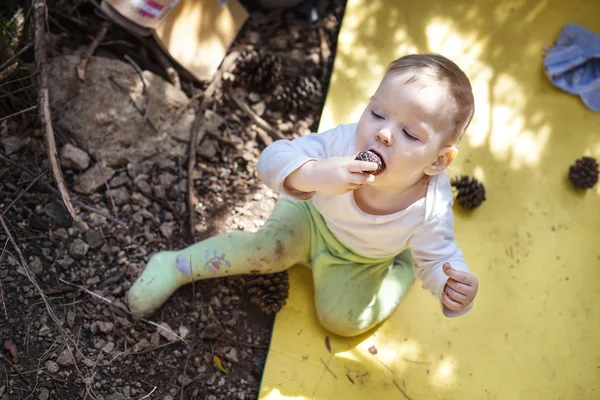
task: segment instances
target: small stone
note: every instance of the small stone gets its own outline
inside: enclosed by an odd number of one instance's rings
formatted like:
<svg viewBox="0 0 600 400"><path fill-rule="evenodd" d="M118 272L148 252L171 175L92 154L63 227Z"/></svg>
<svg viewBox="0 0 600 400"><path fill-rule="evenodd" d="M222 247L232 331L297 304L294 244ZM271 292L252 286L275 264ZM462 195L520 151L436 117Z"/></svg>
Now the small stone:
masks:
<svg viewBox="0 0 600 400"><path fill-rule="evenodd" d="M84 235L85 241L90 247L90 248L95 249L101 247L104 242L102 236L102 235L99 231L92 229L87 230Z"/></svg>
<svg viewBox="0 0 600 400"><path fill-rule="evenodd" d="M31 270L31 271L34 275L38 275L42 274L43 270L43 265L41 260L39 257L35 256L32 261L29 262L29 266Z"/></svg>
<svg viewBox="0 0 600 400"><path fill-rule="evenodd" d="M251 106L252 109L260 116L262 116L264 113L266 109L266 105L264 101L262 101L258 103Z"/></svg>
<svg viewBox="0 0 600 400"><path fill-rule="evenodd" d="M54 374L58 372L59 370L59 366L56 362L49 360L45 363L46 368L50 373Z"/></svg>
<svg viewBox="0 0 600 400"><path fill-rule="evenodd" d="M48 335L51 331L50 327L47 325L43 325L40 329L38 333L38 334L40 337L44 337Z"/></svg>
<svg viewBox="0 0 600 400"><path fill-rule="evenodd" d="M184 387L188 385L192 382L192 379L191 379L184 375L180 375L178 378L178 382Z"/></svg>
<svg viewBox="0 0 600 400"><path fill-rule="evenodd" d="M132 393L130 386L127 386L123 388L123 394L125 397L126 398L130 398Z"/></svg>
<svg viewBox="0 0 600 400"><path fill-rule="evenodd" d="M369 347L368 351L372 354L375 355L376 355L378 351L377 350L376 346L372 345L374 346Z"/></svg>
<svg viewBox="0 0 600 400"><path fill-rule="evenodd" d="M158 183L164 186L169 186L178 178L174 175L169 173L164 172L166 173L163 173L158 176Z"/></svg>
<svg viewBox="0 0 600 400"><path fill-rule="evenodd" d="M69 328L72 328L74 323L74 319L75 317L73 312L69 310L68 312L67 310L67 314L66 318L67 324Z"/></svg>
<svg viewBox="0 0 600 400"><path fill-rule="evenodd" d="M165 395L163 398L163 400L174 400L173 396L169 395Z"/></svg>
<svg viewBox="0 0 600 400"><path fill-rule="evenodd" d="M151 346L147 339L146 340L145 338L141 340L133 346L133 352L135 353L140 352L150 347Z"/></svg>
<svg viewBox="0 0 600 400"><path fill-rule="evenodd" d="M207 159L212 159L218 152L218 146L215 140L205 140L202 144L200 148L198 150L198 154L203 157Z"/></svg>
<svg viewBox="0 0 600 400"><path fill-rule="evenodd" d="M149 207L152 204L150 200L140 193L136 192L134 192L131 197L131 202L134 204L141 206L145 208Z"/></svg>
<svg viewBox="0 0 600 400"><path fill-rule="evenodd" d="M103 339L101 339L94 344L94 348L98 350L102 349L106 344L106 341Z"/></svg>
<svg viewBox="0 0 600 400"><path fill-rule="evenodd" d="M128 190L124 187L118 187L120 188L110 190L108 193L107 198L110 200L111 197L115 204L115 205L120 206L129 202L131 198Z"/></svg>
<svg viewBox="0 0 600 400"><path fill-rule="evenodd" d="M10 136L12 137L2 138L1 142L4 148L5 155L9 155L17 152L27 145L28 141L15 136Z"/></svg>
<svg viewBox="0 0 600 400"><path fill-rule="evenodd" d="M225 358L228 360L236 363L239 362L238 354L236 349L235 348L231 348L228 353L225 354Z"/></svg>
<svg viewBox="0 0 600 400"><path fill-rule="evenodd" d="M61 354L59 356L56 361L60 366L62 366L66 367L74 365L74 360L72 355L68 348L65 348Z"/></svg>
<svg viewBox="0 0 600 400"><path fill-rule="evenodd" d="M158 325L160 325L157 329L157 333L164 337L167 341L172 342L179 340L169 325L165 322L162 322Z"/></svg>
<svg viewBox="0 0 600 400"><path fill-rule="evenodd" d="M59 240L63 241L68 239L69 237L67 230L64 228L60 228L54 231L53 232L53 236Z"/></svg>
<svg viewBox="0 0 600 400"><path fill-rule="evenodd" d="M98 327L100 330L102 332L106 334L110 333L113 331L114 327L114 323L110 322L108 322L98 321Z"/></svg>
<svg viewBox="0 0 600 400"><path fill-rule="evenodd" d="M190 332L190 331L187 327L183 326L180 326L179 329L179 336L184 339L186 339Z"/></svg>
<svg viewBox="0 0 600 400"><path fill-rule="evenodd" d="M120 187L129 183L129 179L127 176L123 175L119 175L112 178L109 183L111 188L115 189Z"/></svg>
<svg viewBox="0 0 600 400"><path fill-rule="evenodd" d="M107 354L112 352L114 350L115 346L116 345L112 342L108 342L102 349L102 352L107 353Z"/></svg>
<svg viewBox="0 0 600 400"><path fill-rule="evenodd" d="M143 223L143 216L142 212L139 211L132 215L132 218L136 223L141 224Z"/></svg>
<svg viewBox="0 0 600 400"><path fill-rule="evenodd" d="M263 194L259 193L255 193L254 197L253 195L253 200L258 201L262 200L264 198Z"/></svg>
<svg viewBox="0 0 600 400"><path fill-rule="evenodd" d="M60 226L68 228L72 225L72 221L70 216L61 202L56 201L52 201L44 207L43 212Z"/></svg>
<svg viewBox="0 0 600 400"><path fill-rule="evenodd" d="M152 192L152 190L150 186L146 180L140 180L136 182L136 187L146 196L150 196Z"/></svg>
<svg viewBox="0 0 600 400"><path fill-rule="evenodd" d="M160 335L156 332L155 332L151 334L150 339L150 343L154 346L158 346L160 343Z"/></svg>
<svg viewBox="0 0 600 400"><path fill-rule="evenodd" d="M84 170L88 168L90 163L90 158L88 154L81 149L70 144L66 144L61 150L60 155L60 162L63 168L70 169L80 170Z"/></svg>
<svg viewBox="0 0 600 400"><path fill-rule="evenodd" d="M40 387L39 390L39 395L38 399L41 400L48 400L50 397L50 392L48 388L44 387ZM4 398L2 399L4 400ZM7 398L8 400L8 397Z"/></svg>
<svg viewBox="0 0 600 400"><path fill-rule="evenodd" d="M88 251L90 246L85 242L77 237L70 245L69 248L69 253L72 257L77 258L84 258Z"/></svg>
<svg viewBox="0 0 600 400"><path fill-rule="evenodd" d="M257 103L261 100L261 96L257 93L255 92L250 92L248 95L248 99L252 104Z"/></svg>
<svg viewBox="0 0 600 400"><path fill-rule="evenodd" d="M99 188L105 185L105 180L108 181L114 175L115 171L109 167L101 167L100 164L96 164L77 178L75 183L74 190L81 194L90 194Z"/></svg>
<svg viewBox="0 0 600 400"><path fill-rule="evenodd" d="M160 230L164 237L168 239L171 238L174 232L175 228L175 222L165 222L160 226Z"/></svg>

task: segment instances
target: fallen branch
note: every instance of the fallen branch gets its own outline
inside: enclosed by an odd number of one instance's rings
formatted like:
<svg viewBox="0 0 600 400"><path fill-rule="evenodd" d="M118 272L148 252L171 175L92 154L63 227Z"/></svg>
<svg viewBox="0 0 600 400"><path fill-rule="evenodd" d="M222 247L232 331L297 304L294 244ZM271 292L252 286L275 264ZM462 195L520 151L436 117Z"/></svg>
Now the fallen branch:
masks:
<svg viewBox="0 0 600 400"><path fill-rule="evenodd" d="M0 122L8 119L21 114L37 109L39 107L36 105L30 107L5 117L0 118Z"/></svg>
<svg viewBox="0 0 600 400"><path fill-rule="evenodd" d="M110 220L128 229L127 223L103 211L93 207L86 203L82 201L77 199L73 199L73 202L79 206L91 212L101 215ZM36 175L33 171L13 161L1 154L0 155L0 159L30 175L31 177L35 177ZM41 180L40 184L53 193L57 194L58 192L53 186Z"/></svg>
<svg viewBox="0 0 600 400"><path fill-rule="evenodd" d="M108 28L110 24L106 21L97 35L91 43L88 48L84 53L81 58L81 60L77 68L77 74L80 80L82 81L86 80L84 78L87 65L89 61L90 56L95 52L97 48L104 38L107 32Z"/></svg>
<svg viewBox="0 0 600 400"><path fill-rule="evenodd" d="M92 296L101 300L116 307L121 310L134 317L134 316L130 311L116 306L113 301L104 297L85 288L65 280L59 277L59 281L66 284L77 288ZM147 320L143 318L139 318L140 320L145 322L158 328L164 329L172 334L183 342L189 344L186 340L171 330L151 321Z"/></svg>
<svg viewBox="0 0 600 400"><path fill-rule="evenodd" d="M1 65L0 66L0 70L4 69L8 66L13 63L14 59L15 60L29 49L35 43L31 42L26 45L20 50Z"/></svg>
<svg viewBox="0 0 600 400"><path fill-rule="evenodd" d="M225 90L226 95L234 102L237 107L248 115L258 126L266 131L275 140L286 139L283 134L274 128L257 114L244 102L237 97L233 92L229 86Z"/></svg>
<svg viewBox="0 0 600 400"><path fill-rule="evenodd" d="M6 78L15 71L18 65L18 62L15 62L15 63L9 66L0 72L0 81L4 80Z"/></svg>
<svg viewBox="0 0 600 400"><path fill-rule="evenodd" d="M63 202L72 219L78 221L79 219L75 212L67 190L59 163L57 153L50 112L48 83L47 46L46 32L47 20L46 21L47 10L43 0L34 0L33 6L35 10L35 57L37 68L40 73L38 77L39 86L38 109L45 135L48 157L53 175Z"/></svg>

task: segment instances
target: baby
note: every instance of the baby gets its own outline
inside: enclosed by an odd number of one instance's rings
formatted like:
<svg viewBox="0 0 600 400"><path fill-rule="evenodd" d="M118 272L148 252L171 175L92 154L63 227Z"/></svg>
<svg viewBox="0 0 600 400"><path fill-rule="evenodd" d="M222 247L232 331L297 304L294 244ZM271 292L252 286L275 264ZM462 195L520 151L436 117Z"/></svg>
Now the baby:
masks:
<svg viewBox="0 0 600 400"><path fill-rule="evenodd" d="M469 80L456 64L439 54L407 55L392 63L357 124L341 125L328 131L291 140L280 140L265 149L259 161L258 172L263 182L281 195L270 218L257 233L235 232L210 238L179 251L157 253L128 292L129 307L135 316L148 316L158 309L178 287L195 280L249 273L262 274L283 271L296 264L304 264L312 269L317 316L324 327L341 336L359 335L382 322L395 310L416 276L440 301L444 315L451 317L463 314L471 308L478 289L478 280L469 271L460 250L454 241L452 208L453 197L446 169L456 157L458 144L473 116L474 101ZM369 155L364 162L358 153Z"/></svg>

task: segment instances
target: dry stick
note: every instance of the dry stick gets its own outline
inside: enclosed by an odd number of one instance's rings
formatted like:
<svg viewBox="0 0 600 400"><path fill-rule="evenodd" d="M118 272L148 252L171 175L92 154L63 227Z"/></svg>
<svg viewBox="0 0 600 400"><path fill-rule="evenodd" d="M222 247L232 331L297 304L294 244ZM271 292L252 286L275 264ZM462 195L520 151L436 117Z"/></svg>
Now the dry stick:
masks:
<svg viewBox="0 0 600 400"><path fill-rule="evenodd" d="M275 140L285 139L281 132L275 129L268 123L257 114L245 103L241 100L233 93L231 89L227 88L226 93L231 100L243 111L260 127L268 132L271 137Z"/></svg>
<svg viewBox="0 0 600 400"><path fill-rule="evenodd" d="M30 42L5 62L1 65L0 66L0 70L4 69L9 65L16 59L28 50L34 43L35 42Z"/></svg>
<svg viewBox="0 0 600 400"><path fill-rule="evenodd" d="M29 382L21 372L16 368L12 368L19 376L28 386L32 386L31 385ZM11 361L4 356L4 355L0 353L0 357L10 366L12 366L13 365Z"/></svg>
<svg viewBox="0 0 600 400"><path fill-rule="evenodd" d="M2 303L4 310L5 315L5 319L8 319L7 310L6 305L4 301L4 291L2 283L2 281L0 278L0 299ZM5 243L4 247L0 256L0 264L2 261L2 259L6 251L6 247L8 244L8 238Z"/></svg>
<svg viewBox="0 0 600 400"><path fill-rule="evenodd" d="M95 51L104 38L107 32L109 26L109 22L105 22L102 27L100 31L84 53L81 58L81 60L77 68L77 74L80 80L84 82L85 73L88 62L90 57Z"/></svg>
<svg viewBox="0 0 600 400"><path fill-rule="evenodd" d="M50 112L48 82L47 49L46 31L47 19L46 21L47 10L43 0L34 0L33 6L35 10L35 57L37 68L40 72L39 79L39 88L38 109L45 133L46 142L48 157L53 175L63 202L66 208L73 220L78 221L79 219L75 212L66 187L60 166L57 159L57 153Z"/></svg>
<svg viewBox="0 0 600 400"><path fill-rule="evenodd" d="M137 144L141 131L146 123L148 118L151 104L151 99L148 93L148 84L147 80L138 64L128 55L124 55L124 57L134 68L140 77L142 81L143 86L143 90L142 94L148 97L145 111L143 116L143 120L136 133L133 144L134 148Z"/></svg>
<svg viewBox="0 0 600 400"><path fill-rule="evenodd" d="M15 71L18 65L18 62L15 62L15 63L11 65L5 69L4 70L0 70L0 81L1 81L8 77L11 73Z"/></svg>
<svg viewBox="0 0 600 400"><path fill-rule="evenodd" d="M145 42L146 46L150 49L160 65L165 71L170 81L176 88L181 89L181 85L179 76L177 72L173 67L171 63L158 45L154 40L150 39Z"/></svg>
<svg viewBox="0 0 600 400"><path fill-rule="evenodd" d="M0 96L0 99L12 96L13 95L22 92L31 88L35 86L35 84L31 84L24 87L22 87L11 92L9 92ZM36 107L37 109L37 106Z"/></svg>
<svg viewBox="0 0 600 400"><path fill-rule="evenodd" d="M138 400L143 400L149 397L157 388L156 386L155 386L150 393L149 393L143 397Z"/></svg>
<svg viewBox="0 0 600 400"><path fill-rule="evenodd" d="M84 202L74 198L73 202L83 208L91 212L101 215L110 220L128 229L128 224L125 222L103 211L93 207ZM27 168L15 162L0 154L0 159L30 175L30 176L34 177L35 173ZM43 181L39 183L47 189L53 193L59 193L53 186Z"/></svg>
<svg viewBox="0 0 600 400"><path fill-rule="evenodd" d="M398 384L395 380L394 378L392 381L394 384L400 391L407 400L412 400L412 399Z"/></svg>
<svg viewBox="0 0 600 400"><path fill-rule="evenodd" d="M36 105L30 107L20 111L12 114L5 117L0 118L0 122L11 118L27 112L33 110L37 109L39 107Z"/></svg>
<svg viewBox="0 0 600 400"><path fill-rule="evenodd" d="M134 316L130 311L116 306L111 300L106 298L83 287L67 281L59 277L59 281L66 284L77 288L85 292L90 295L99 299L116 307L130 315ZM169 332L182 341L187 344L190 344L186 340L181 337L171 330L166 328L165 327L143 318L139 318L140 320L145 322L158 328L164 329Z"/></svg>
<svg viewBox="0 0 600 400"><path fill-rule="evenodd" d="M3 217L14 204L32 187L40 178L46 174L46 170L40 174L22 191L6 208L0 215L0 217Z"/></svg>

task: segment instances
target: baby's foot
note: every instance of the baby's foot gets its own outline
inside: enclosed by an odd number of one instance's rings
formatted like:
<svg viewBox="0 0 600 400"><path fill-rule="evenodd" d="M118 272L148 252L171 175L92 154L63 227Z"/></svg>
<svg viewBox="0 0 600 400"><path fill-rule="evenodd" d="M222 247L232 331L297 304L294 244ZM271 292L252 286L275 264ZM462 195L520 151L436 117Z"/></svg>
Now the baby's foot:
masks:
<svg viewBox="0 0 600 400"><path fill-rule="evenodd" d="M134 317L140 318L149 316L156 312L173 293L186 281L185 277L190 273L189 264L180 266L183 260L178 260L176 252L165 251L158 253L151 258L141 275L134 283L129 290L128 295L128 302L129 308Z"/></svg>

